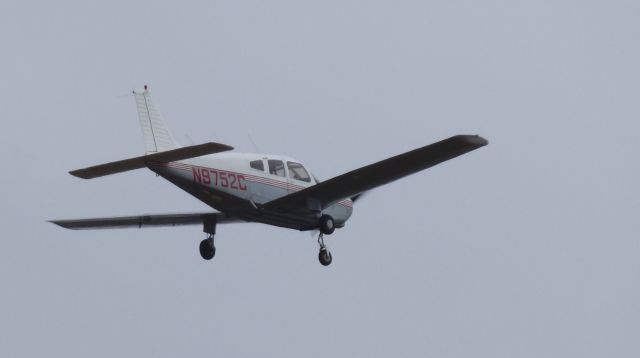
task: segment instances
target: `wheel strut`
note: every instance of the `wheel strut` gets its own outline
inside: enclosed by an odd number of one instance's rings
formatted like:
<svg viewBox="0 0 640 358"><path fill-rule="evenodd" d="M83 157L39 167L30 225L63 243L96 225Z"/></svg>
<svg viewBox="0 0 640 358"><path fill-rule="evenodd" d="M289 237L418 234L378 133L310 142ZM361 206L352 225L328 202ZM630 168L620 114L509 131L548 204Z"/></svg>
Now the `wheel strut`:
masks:
<svg viewBox="0 0 640 358"><path fill-rule="evenodd" d="M320 247L320 249L322 249L326 248L326 244L325 246L323 235L324 235L321 231L318 237L317 241Z"/></svg>

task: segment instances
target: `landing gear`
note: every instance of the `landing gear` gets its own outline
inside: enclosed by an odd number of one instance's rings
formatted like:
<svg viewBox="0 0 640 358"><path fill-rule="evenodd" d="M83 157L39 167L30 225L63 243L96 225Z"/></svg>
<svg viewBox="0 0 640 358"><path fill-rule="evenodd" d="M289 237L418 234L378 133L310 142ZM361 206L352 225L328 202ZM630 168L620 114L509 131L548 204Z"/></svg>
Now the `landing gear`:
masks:
<svg viewBox="0 0 640 358"><path fill-rule="evenodd" d="M332 256L326 246L324 242L323 235L328 235L332 234L335 230L335 223L332 217L329 215L324 214L320 218L318 226L320 232L318 238L318 243L320 247L318 258L320 262L323 266L327 266L331 264L332 260Z"/></svg>
<svg viewBox="0 0 640 358"><path fill-rule="evenodd" d="M207 239L201 241L199 247L199 252L203 259L207 260L211 260L215 256L216 250L214 243L214 239L216 227L216 221L214 216L212 219L208 219L203 221L203 230L207 235Z"/></svg>
<svg viewBox="0 0 640 358"><path fill-rule="evenodd" d="M323 266L327 266L331 264L332 260L332 256L330 252L327 248L324 242L323 235L322 231L319 235L318 240L320 247L318 258L320 262Z"/></svg>
<svg viewBox="0 0 640 358"><path fill-rule="evenodd" d="M320 262L323 266L327 266L331 264L332 260L332 256L330 252L325 248L321 248L323 249L320 249L318 257Z"/></svg>
<svg viewBox="0 0 640 358"><path fill-rule="evenodd" d="M206 239L201 241L199 248L200 253L203 259L207 260L211 260L215 255L216 249L214 244L213 235L209 234L211 235Z"/></svg>
<svg viewBox="0 0 640 358"><path fill-rule="evenodd" d="M333 233L335 229L335 225L334 221L332 217L328 215L322 215L319 222L319 228L322 233L325 234L329 235Z"/></svg>

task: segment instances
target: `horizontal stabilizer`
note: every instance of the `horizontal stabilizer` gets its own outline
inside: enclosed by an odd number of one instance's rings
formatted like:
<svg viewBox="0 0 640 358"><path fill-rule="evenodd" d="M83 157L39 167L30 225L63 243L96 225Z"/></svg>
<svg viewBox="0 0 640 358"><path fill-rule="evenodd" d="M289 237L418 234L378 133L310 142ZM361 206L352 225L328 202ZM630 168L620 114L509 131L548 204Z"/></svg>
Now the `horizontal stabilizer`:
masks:
<svg viewBox="0 0 640 358"><path fill-rule="evenodd" d="M227 145L211 142L203 144L179 148L132 158L98 165L82 169L71 171L69 173L74 176L85 179L89 179L123 172L146 167L148 162L169 162L232 150L234 148Z"/></svg>
<svg viewBox="0 0 640 358"><path fill-rule="evenodd" d="M50 222L60 226L64 228L76 230L91 229L132 228L190 225L197 225L202 224L207 221L214 221L218 224L241 222L239 219L229 217L222 213L207 213L166 214L156 215L147 215L119 217L97 218L65 220L51 220Z"/></svg>

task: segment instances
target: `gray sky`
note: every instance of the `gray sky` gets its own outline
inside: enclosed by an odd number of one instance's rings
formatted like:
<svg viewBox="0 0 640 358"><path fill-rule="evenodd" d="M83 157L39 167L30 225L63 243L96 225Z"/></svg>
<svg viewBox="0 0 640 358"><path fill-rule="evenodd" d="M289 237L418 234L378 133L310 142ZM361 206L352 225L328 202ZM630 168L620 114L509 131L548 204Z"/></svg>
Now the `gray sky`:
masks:
<svg viewBox="0 0 640 358"><path fill-rule="evenodd" d="M0 117L3 125L0 158L5 164L0 184L3 234L0 243L0 356L13 357L44 355L71 357L200 357L429 356L438 357L636 357L640 355L640 224L639 99L640 89L640 4L636 1L321 1L225 1L191 2L69 1L32 3L7 0L0 2ZM326 239L335 261L326 269L317 262L317 243L307 234L253 224L219 227L216 258L211 262L201 260L196 247L204 237L200 227L82 232L65 231L44 221L48 219L203 210L205 206L147 170L83 182L67 174L67 170L142 154L143 144L130 89L148 83L156 102L179 141L218 141L252 152L251 135L261 151L291 155L305 162L322 179L460 133L481 134L490 140L490 146L380 189L358 203L348 226Z"/></svg>

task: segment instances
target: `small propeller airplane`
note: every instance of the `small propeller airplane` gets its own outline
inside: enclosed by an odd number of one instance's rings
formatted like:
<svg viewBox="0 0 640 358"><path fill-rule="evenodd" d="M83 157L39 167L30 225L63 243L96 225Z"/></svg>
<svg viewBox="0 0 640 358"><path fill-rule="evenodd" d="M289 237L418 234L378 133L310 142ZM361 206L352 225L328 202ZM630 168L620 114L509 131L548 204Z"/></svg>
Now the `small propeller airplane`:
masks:
<svg viewBox="0 0 640 358"><path fill-rule="evenodd" d="M217 211L192 213L132 216L49 221L64 228L77 229L135 228L186 225L201 225L207 236L198 247L203 260L211 260L215 255L214 237L218 223L254 222L303 231L318 231L319 261L324 267L332 263L332 256L324 242L324 235L331 235L336 228L343 228L352 213L354 204L365 192L487 145L488 141L478 135L458 135L354 170L322 182L315 178L302 162L290 157L278 155L235 153L230 146L212 142L189 146L181 146L177 144L151 100L147 85L133 92L146 148L146 155L70 171L71 175L85 179L89 179L142 168L148 168Z"/></svg>

